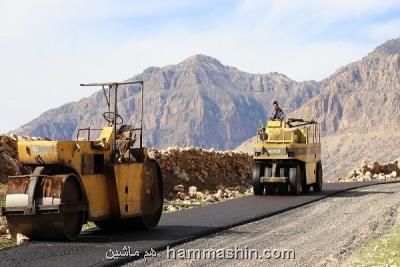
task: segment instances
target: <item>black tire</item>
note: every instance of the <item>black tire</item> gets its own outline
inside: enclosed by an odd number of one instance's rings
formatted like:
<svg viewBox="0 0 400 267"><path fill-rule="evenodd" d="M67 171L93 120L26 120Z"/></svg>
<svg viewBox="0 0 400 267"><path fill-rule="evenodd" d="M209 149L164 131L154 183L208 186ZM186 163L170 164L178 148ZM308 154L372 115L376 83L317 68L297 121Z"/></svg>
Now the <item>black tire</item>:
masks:
<svg viewBox="0 0 400 267"><path fill-rule="evenodd" d="M276 192L277 186L275 184L271 183L266 183L264 187L265 187L265 193L268 195L274 195Z"/></svg>
<svg viewBox="0 0 400 267"><path fill-rule="evenodd" d="M254 195L263 195L264 191L264 184L262 183L260 183L261 171L261 166L258 164L256 164L253 169L253 175L252 179L253 189Z"/></svg>
<svg viewBox="0 0 400 267"><path fill-rule="evenodd" d="M286 183L279 183L277 186L277 190L279 195L284 195L288 194L288 184Z"/></svg>
<svg viewBox="0 0 400 267"><path fill-rule="evenodd" d="M295 176L294 177L294 181L293 179L291 180L289 176L289 180L290 188L290 193L293 195L298 195L302 193L302 185L301 176L300 167L301 166L297 165L296 170Z"/></svg>
<svg viewBox="0 0 400 267"><path fill-rule="evenodd" d="M316 192L320 192L322 190L323 180L323 175L322 166L321 162L318 162L316 168L316 182L313 186L313 191Z"/></svg>
<svg viewBox="0 0 400 267"><path fill-rule="evenodd" d="M300 166L301 176L302 193L305 194L307 194L310 190L310 185L307 185L307 181L306 176L305 168L304 166Z"/></svg>

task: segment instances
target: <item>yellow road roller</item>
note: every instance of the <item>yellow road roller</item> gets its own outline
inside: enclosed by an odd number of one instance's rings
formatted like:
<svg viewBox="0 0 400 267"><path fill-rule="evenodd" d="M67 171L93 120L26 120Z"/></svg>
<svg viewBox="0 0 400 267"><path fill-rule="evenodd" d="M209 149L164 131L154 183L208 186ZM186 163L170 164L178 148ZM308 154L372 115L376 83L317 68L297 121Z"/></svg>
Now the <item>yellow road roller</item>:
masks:
<svg viewBox="0 0 400 267"><path fill-rule="evenodd" d="M261 126L257 131L257 138L254 147L254 165L252 181L254 193L255 195L274 194L296 194L307 193L311 188L315 192L319 192L322 188L323 178L321 158L320 125L314 121L308 121L301 119L288 119L287 122L279 120L269 120L265 126Z"/></svg>
<svg viewBox="0 0 400 267"><path fill-rule="evenodd" d="M6 218L11 234L21 233L33 239L54 240L73 240L77 238L85 222L92 221L100 228L107 231L118 231L139 228L152 229L159 223L163 206L163 178L158 163L148 157L147 149L143 147L143 81L80 84L82 86L102 86L107 105L103 117L107 122L103 128L82 128L77 131L76 140L70 141L18 141L18 156L21 163L32 167L32 174L8 177L8 188L5 204L1 211ZM124 119L118 112L118 90L120 86L134 86L141 90L141 110L140 127L123 123Z"/></svg>

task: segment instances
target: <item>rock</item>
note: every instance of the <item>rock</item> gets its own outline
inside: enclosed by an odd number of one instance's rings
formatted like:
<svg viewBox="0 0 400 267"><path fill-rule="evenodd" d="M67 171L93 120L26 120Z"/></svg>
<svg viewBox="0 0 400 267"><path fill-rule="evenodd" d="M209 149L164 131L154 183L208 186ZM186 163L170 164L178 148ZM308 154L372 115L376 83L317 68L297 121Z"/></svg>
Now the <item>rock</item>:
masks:
<svg viewBox="0 0 400 267"><path fill-rule="evenodd" d="M0 228L0 235L3 235L8 233L8 230L6 226L5 225L1 225Z"/></svg>
<svg viewBox="0 0 400 267"><path fill-rule="evenodd" d="M359 175L356 177L356 181L360 182L364 181L364 176L363 175Z"/></svg>
<svg viewBox="0 0 400 267"><path fill-rule="evenodd" d="M179 192L184 192L184 186L181 184L177 185L174 186L174 191Z"/></svg>
<svg viewBox="0 0 400 267"><path fill-rule="evenodd" d="M220 189L219 189L215 195L218 199L223 199L224 197L224 191Z"/></svg>
<svg viewBox="0 0 400 267"><path fill-rule="evenodd" d="M10 140L14 140L12 141L17 142L18 140L18 138L16 134L12 133L8 136L12 139Z"/></svg>
<svg viewBox="0 0 400 267"><path fill-rule="evenodd" d="M178 192L177 194L177 198L182 199L180 200L185 200L186 196L186 194L182 192Z"/></svg>
<svg viewBox="0 0 400 267"><path fill-rule="evenodd" d="M29 242L29 238L24 235L20 233L19 232L16 236L16 243L17 245L21 245L25 243Z"/></svg>
<svg viewBox="0 0 400 267"><path fill-rule="evenodd" d="M378 177L376 178L380 181L382 181L386 180L386 176L382 173L379 173Z"/></svg>
<svg viewBox="0 0 400 267"><path fill-rule="evenodd" d="M365 178L366 176L370 181L372 178L372 173L369 171L368 170L365 174Z"/></svg>
<svg viewBox="0 0 400 267"><path fill-rule="evenodd" d="M188 190L189 196L192 197L196 197L197 195L197 187L193 186L190 186Z"/></svg>
<svg viewBox="0 0 400 267"><path fill-rule="evenodd" d="M204 199L205 198L205 194L201 192L197 192L196 195L197 199Z"/></svg>
<svg viewBox="0 0 400 267"><path fill-rule="evenodd" d="M397 172L396 171L392 171L390 175L391 178L394 179L397 177Z"/></svg>
<svg viewBox="0 0 400 267"><path fill-rule="evenodd" d="M171 205L167 205L166 210L172 212L179 210L175 207L176 206Z"/></svg>
<svg viewBox="0 0 400 267"><path fill-rule="evenodd" d="M152 159L155 159L156 157L156 151L154 150L149 150L148 153L148 157Z"/></svg>
<svg viewBox="0 0 400 267"><path fill-rule="evenodd" d="M8 233L9 234L4 235L4 238L10 240L12 239L12 235Z"/></svg>
<svg viewBox="0 0 400 267"><path fill-rule="evenodd" d="M363 168L369 167L368 166L368 165L366 161L364 159L361 163L360 167Z"/></svg>
<svg viewBox="0 0 400 267"><path fill-rule="evenodd" d="M214 195L209 195L211 196L207 196L205 199L206 202L214 202L218 200Z"/></svg>

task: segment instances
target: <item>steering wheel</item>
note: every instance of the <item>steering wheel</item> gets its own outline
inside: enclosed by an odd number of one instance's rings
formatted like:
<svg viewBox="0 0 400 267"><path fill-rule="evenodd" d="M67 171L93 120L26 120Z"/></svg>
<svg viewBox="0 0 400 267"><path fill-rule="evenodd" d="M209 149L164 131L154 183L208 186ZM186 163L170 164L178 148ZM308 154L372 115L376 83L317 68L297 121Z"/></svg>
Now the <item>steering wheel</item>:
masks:
<svg viewBox="0 0 400 267"><path fill-rule="evenodd" d="M112 123L114 122L114 116L115 116L114 112L104 112L103 115L103 117L107 122ZM117 112L116 117L116 125L121 125L123 123L123 119Z"/></svg>

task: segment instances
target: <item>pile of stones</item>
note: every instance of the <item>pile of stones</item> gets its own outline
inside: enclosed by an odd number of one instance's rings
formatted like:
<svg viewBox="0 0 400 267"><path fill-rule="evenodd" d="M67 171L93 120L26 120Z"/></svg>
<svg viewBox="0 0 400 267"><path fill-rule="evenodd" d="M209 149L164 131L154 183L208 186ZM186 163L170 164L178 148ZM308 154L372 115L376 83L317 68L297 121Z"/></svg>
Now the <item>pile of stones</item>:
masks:
<svg viewBox="0 0 400 267"><path fill-rule="evenodd" d="M341 182L365 181L374 181L372 180L382 181L391 180L400 178L400 164L397 160L393 162L381 164L377 162L375 162L370 165L366 161L362 161L359 167L354 168L344 177L339 178L338 181Z"/></svg>

